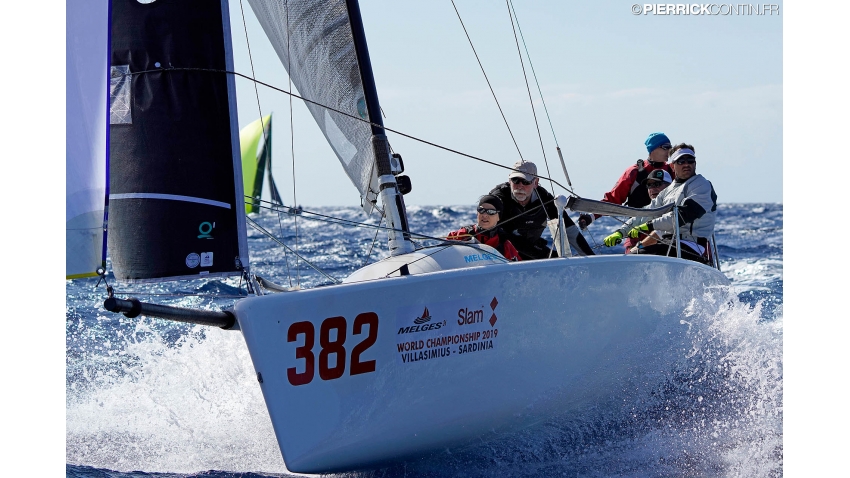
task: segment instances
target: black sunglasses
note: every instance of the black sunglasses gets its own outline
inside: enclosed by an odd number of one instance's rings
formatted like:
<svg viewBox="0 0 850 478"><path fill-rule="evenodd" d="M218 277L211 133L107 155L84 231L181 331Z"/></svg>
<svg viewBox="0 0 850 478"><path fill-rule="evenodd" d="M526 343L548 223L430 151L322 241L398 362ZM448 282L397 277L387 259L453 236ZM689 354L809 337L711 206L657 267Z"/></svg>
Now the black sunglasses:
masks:
<svg viewBox="0 0 850 478"><path fill-rule="evenodd" d="M485 208L482 206L478 206L477 208L477 212L481 214L486 214L491 216L499 214L499 210L495 209L489 209Z"/></svg>
<svg viewBox="0 0 850 478"><path fill-rule="evenodd" d="M672 145L668 143L669 144L664 144L660 146L659 147L663 150L667 151L671 149L672 147Z"/></svg>
<svg viewBox="0 0 850 478"><path fill-rule="evenodd" d="M647 181L646 185L648 189L649 188L657 188L661 187L665 184L664 182L656 181Z"/></svg>
<svg viewBox="0 0 850 478"><path fill-rule="evenodd" d="M678 165L687 164L693 164L697 161L693 158L680 158L673 162Z"/></svg>
<svg viewBox="0 0 850 478"><path fill-rule="evenodd" d="M512 178L510 178L510 181L514 184L518 184L529 185L533 182L527 180L516 177Z"/></svg>

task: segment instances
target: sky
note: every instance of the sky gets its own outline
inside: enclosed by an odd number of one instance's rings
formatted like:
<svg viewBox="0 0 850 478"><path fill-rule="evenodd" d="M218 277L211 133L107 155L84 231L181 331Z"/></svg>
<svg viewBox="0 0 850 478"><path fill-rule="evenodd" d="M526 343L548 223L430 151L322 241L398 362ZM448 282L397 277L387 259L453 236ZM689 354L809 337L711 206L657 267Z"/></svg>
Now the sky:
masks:
<svg viewBox="0 0 850 478"><path fill-rule="evenodd" d="M454 0L487 76L486 80L451 1L409 2L370 0L360 5L379 98L386 127L508 167L521 158L537 163L540 174L567 186L555 146L561 147L575 195L597 199L610 190L626 168L648 155L643 143L650 132L665 132L673 142L695 145L699 172L713 183L719 202L783 202L783 3L769 14L752 14L700 15L633 14L631 4L623 2L514 1L532 106L505 1ZM292 107L294 143L289 135L289 97L260 86L258 99L251 81L236 78L240 127L271 111L274 116L274 175L286 203L308 206L359 204L359 197L303 103L296 99ZM404 199L407 205L469 205L507 177L508 171L388 133L393 150L401 154L414 188ZM289 90L287 75L246 2L232 1L231 8L235 69L250 76L249 47L256 79ZM491 82L499 105L489 90L487 79ZM553 186L543 179L542 185L551 191ZM293 151L296 184L293 191Z"/></svg>

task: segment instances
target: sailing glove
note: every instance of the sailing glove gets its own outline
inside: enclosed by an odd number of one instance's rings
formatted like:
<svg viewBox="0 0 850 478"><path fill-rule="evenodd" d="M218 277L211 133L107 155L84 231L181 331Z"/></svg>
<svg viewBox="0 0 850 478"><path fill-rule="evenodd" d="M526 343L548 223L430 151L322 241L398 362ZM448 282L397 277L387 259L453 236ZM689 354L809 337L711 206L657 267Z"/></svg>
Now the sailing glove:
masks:
<svg viewBox="0 0 850 478"><path fill-rule="evenodd" d="M592 222L593 220L593 216L585 213L586 214L580 214L578 222L579 227L583 230L587 228Z"/></svg>
<svg viewBox="0 0 850 478"><path fill-rule="evenodd" d="M618 231L604 238L603 242L605 246L610 247L618 244L622 241L623 237L621 232Z"/></svg>
<svg viewBox="0 0 850 478"><path fill-rule="evenodd" d="M638 238L641 234L645 236L652 232L653 228L651 222L647 222L633 228L627 233L630 238Z"/></svg>

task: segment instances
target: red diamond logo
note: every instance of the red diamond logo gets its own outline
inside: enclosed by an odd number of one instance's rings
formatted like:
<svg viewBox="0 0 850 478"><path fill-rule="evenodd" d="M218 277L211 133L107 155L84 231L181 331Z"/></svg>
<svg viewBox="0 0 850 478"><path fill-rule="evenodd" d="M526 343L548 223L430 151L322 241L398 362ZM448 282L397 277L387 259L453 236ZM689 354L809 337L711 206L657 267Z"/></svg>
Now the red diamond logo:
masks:
<svg viewBox="0 0 850 478"><path fill-rule="evenodd" d="M497 320L497 318L495 314L493 314L489 320L489 322L491 325L492 328L495 324Z"/></svg>
<svg viewBox="0 0 850 478"><path fill-rule="evenodd" d="M491 308L491 309L495 310L496 306L498 305L498 301L497 301L496 297L494 297L490 304Z"/></svg>

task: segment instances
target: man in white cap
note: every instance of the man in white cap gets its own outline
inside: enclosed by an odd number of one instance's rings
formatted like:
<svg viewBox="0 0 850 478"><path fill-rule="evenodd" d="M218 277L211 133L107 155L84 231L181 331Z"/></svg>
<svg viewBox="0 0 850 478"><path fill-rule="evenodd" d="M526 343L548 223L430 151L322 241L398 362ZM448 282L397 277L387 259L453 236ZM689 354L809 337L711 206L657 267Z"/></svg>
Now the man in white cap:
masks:
<svg viewBox="0 0 850 478"><path fill-rule="evenodd" d="M556 219L558 215L557 207L554 203L552 194L539 185L536 164L520 160L515 163L509 177L509 181L501 184L492 189L489 194L497 197L503 202L503 211L499 225L509 232L510 240L516 248L523 260L557 257L557 253L548 247L546 240L541 237L549 219ZM579 255L594 255L594 253L570 217L565 212L563 217L570 244Z"/></svg>
<svg viewBox="0 0 850 478"><path fill-rule="evenodd" d="M602 201L637 208L642 208L649 204L651 199L643 183L650 173L659 170L664 170L673 176L673 171L667 162L668 154L673 146L665 133L657 132L648 135L644 143L648 154L647 159L640 159L625 170L610 191L604 194ZM581 229L586 229L593 221L601 216L597 214L580 214L578 224ZM626 238L627 251L638 242L631 238Z"/></svg>
<svg viewBox="0 0 850 478"><path fill-rule="evenodd" d="M669 244L674 240L674 221L678 221L681 245L681 258L707 263L706 250L710 239L714 232L717 204L717 196L710 181L696 173L696 163L695 148L691 145L682 143L672 147L670 159L676 177L673 183L659 194L648 207L653 208L675 203L678 207L678 219L672 211L662 216L643 223L635 227L628 232L629 237L641 239L656 231L663 241L640 249L635 252L676 257L676 247Z"/></svg>

